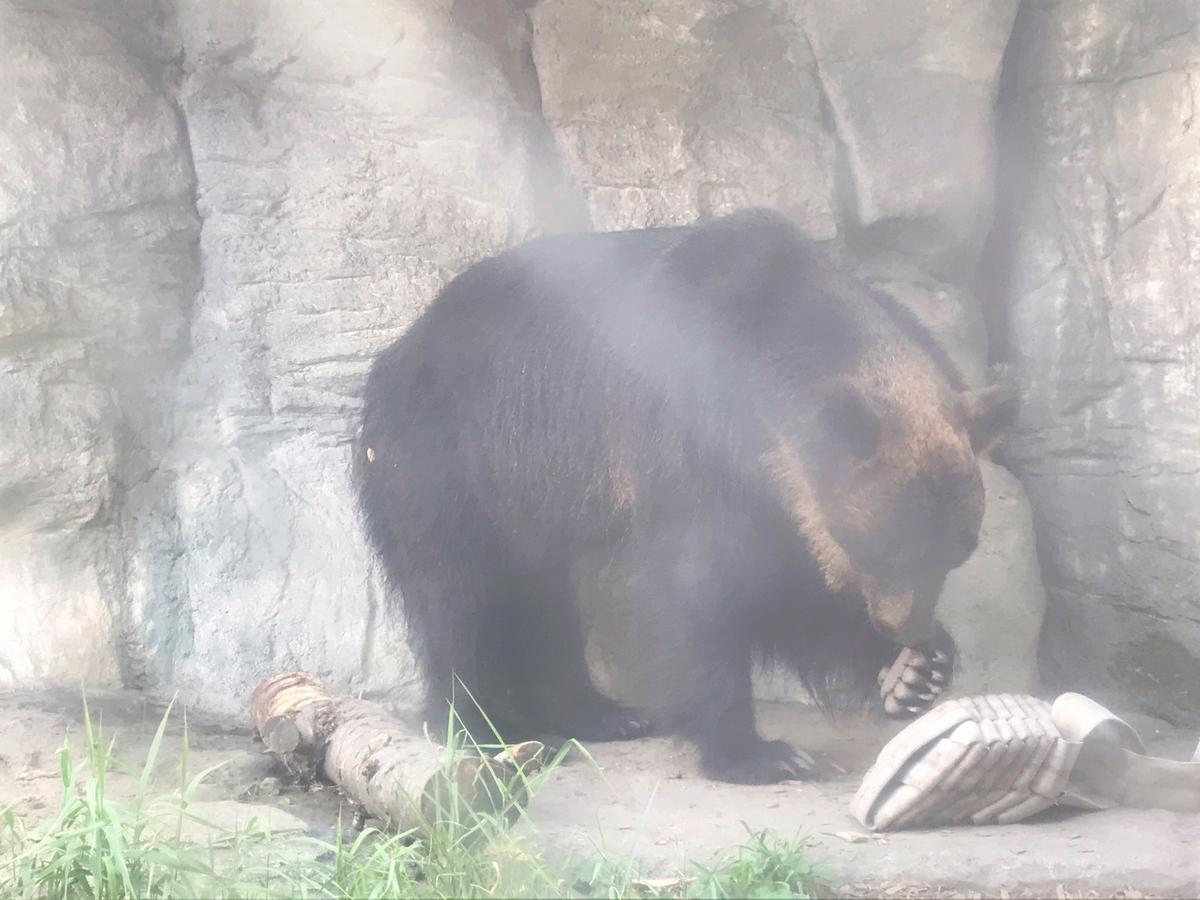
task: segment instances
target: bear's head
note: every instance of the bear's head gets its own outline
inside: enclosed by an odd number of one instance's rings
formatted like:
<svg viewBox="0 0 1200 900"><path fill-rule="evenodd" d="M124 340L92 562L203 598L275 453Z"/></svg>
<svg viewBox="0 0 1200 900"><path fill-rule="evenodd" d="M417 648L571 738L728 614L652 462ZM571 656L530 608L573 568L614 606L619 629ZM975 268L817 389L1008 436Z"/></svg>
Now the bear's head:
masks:
<svg viewBox="0 0 1200 900"><path fill-rule="evenodd" d="M934 612L946 575L974 552L984 510L984 493L978 459L999 436L1014 412L1016 393L1003 382L978 390L962 390L929 358L916 353L910 342L882 341L871 348L852 371L830 384L803 449L780 442L768 459L778 480L786 487L790 511L818 561L830 588L862 594L875 628L900 643L912 644L928 638L934 629Z"/></svg>
<svg viewBox="0 0 1200 900"><path fill-rule="evenodd" d="M729 378L732 360L741 361L733 379L765 436L760 460L791 518L804 536L831 590L865 597L872 622L880 632L901 643L916 643L932 633L934 608L946 576L975 550L985 504L978 457L989 449L1015 415L1017 392L1004 382L970 391L945 351L906 308L843 271L822 249L802 238L788 221L771 211L748 210L684 231L663 258L660 270L671 275L661 293L685 297L689 307L720 323L713 345L722 348L721 378Z"/></svg>

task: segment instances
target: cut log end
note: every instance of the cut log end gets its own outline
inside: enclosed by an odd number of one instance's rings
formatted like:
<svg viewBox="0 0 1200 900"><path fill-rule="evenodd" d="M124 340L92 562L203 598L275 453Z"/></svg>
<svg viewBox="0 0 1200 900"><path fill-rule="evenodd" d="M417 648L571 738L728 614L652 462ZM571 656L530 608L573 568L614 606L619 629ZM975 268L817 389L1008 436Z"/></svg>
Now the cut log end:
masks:
<svg viewBox="0 0 1200 900"><path fill-rule="evenodd" d="M294 753L301 745L301 733L296 724L288 716L279 715L271 717L264 722L259 730L263 744L272 752L276 754L287 754Z"/></svg>

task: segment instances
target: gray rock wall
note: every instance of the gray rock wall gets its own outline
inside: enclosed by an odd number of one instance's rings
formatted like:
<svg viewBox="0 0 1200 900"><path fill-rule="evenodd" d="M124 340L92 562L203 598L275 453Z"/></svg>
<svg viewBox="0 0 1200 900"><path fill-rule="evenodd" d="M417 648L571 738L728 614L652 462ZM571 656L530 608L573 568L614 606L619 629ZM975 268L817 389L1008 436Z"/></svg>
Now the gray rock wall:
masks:
<svg viewBox="0 0 1200 900"><path fill-rule="evenodd" d="M303 667L358 690L395 689L411 680L408 656L361 536L348 484L348 448L365 371L375 353L396 338L452 275L473 259L530 236L540 223L532 164L537 123L522 110L490 48L453 23L449 3L358 1L339 4L336 16L325 2L198 2L180 2L178 27L185 68L180 94L195 164L202 282L191 317L191 353L180 373L175 443L163 487L173 492L180 553L150 592L130 600L162 624L171 644L145 648L155 683L206 684L220 698L242 695L254 680L282 666Z"/></svg>
<svg viewBox="0 0 1200 900"><path fill-rule="evenodd" d="M551 138L504 73L511 59L472 34L450 3L349 1L332 16L325 2L205 2L169 4L45 3L0 8L4 92L0 100L0 224L3 394L16 425L0 442L0 514L8 539L0 552L0 608L14 611L17 628L0 636L0 684L119 678L218 708L238 709L258 677L282 667L303 666L344 687L404 694L412 684L409 657L360 534L346 475L362 377L374 354L401 333L449 278L471 261L581 213L544 164ZM523 34L529 30L521 12L497 4Z"/></svg>
<svg viewBox="0 0 1200 900"><path fill-rule="evenodd" d="M97 6L0 4L0 249L0 565L0 684L116 678L129 642L139 640L140 630L120 602L138 575L139 514L129 502L158 468L172 438L169 418L174 374L186 353L189 315L199 282L195 186L182 114L176 101L179 72L166 36L165 13L154 3Z"/></svg>
<svg viewBox="0 0 1200 900"><path fill-rule="evenodd" d="M726 0L663 0L607 3L546 0L532 7L533 55L541 88L542 110L562 152L568 172L584 189L595 225L604 230L634 225L677 224L755 204L770 204L788 213L814 237L826 239L836 236L832 136L822 127L821 94L812 50L804 30L783 5L730 3Z"/></svg>
<svg viewBox="0 0 1200 900"><path fill-rule="evenodd" d="M964 648L964 686L1022 690L1034 682L1043 601L1037 553L1049 560L1054 601L1047 647L1081 609L1102 609L1089 639L1109 648L1122 622L1183 615L1187 513L1199 507L1179 446L1196 424L1171 398L1195 398L1195 331L1163 324L1185 308L1199 201L1179 84L1189 59L1188 10L1164 5L1154 28L1134 26L1135 4L1074 21L1067 4L1017 14L1017 3L617 0L351 0L333 7L318 0L0 0L0 382L8 420L0 436L0 612L16 624L0 632L0 685L115 679L235 710L266 671L300 665L346 687L404 699L414 686L408 652L358 528L346 473L362 378L373 355L402 332L450 277L470 262L541 231L679 222L753 203L777 206L929 322L974 382L983 378L991 338L1003 337L1033 396L1013 458L1034 490L1038 552L1021 486L1000 467L988 467L990 505L982 550L947 586L944 617ZM1102 317L1094 280L1051 282L1081 269L1063 247L1104 260L1127 301L1117 327L1145 361L1111 409L1064 397L1114 382L1108 351L1077 340ZM1017 134L1037 146L1036 190L1001 189L1002 224L988 246L989 306L975 302L973 278L993 216L997 90L1023 68L1006 105L1002 172ZM1132 444L1118 426L1154 420L1175 436L1138 435L1137 458L1108 493L1084 490L1064 446L1096 458ZM1165 238L1100 240L1102 222L1133 236L1159 216L1172 222ZM1113 175L1103 207L1070 166ZM1102 170L1113 128L1131 122L1114 166ZM1071 111L1053 93L1078 88L1082 110ZM1122 119L1105 118L1114 97L1127 105ZM1102 573L1093 550L1112 551Z"/></svg>
<svg viewBox="0 0 1200 900"><path fill-rule="evenodd" d="M1003 107L1007 145L999 268L1008 274L1002 303L1008 355L1029 391L1019 433L1009 452L1033 500L1049 602L1043 649L1044 668L1052 684L1112 698L1133 697L1149 712L1194 724L1200 721L1200 348L1200 123L1196 122L1200 77L1200 7L1190 2L1070 2L1026 4L1018 23Z"/></svg>

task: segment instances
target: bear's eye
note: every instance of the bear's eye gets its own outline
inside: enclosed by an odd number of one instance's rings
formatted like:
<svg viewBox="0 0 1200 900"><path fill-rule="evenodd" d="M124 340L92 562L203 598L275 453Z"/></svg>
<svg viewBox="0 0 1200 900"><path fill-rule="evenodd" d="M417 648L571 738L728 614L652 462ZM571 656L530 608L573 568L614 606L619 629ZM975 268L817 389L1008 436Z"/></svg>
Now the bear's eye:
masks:
<svg viewBox="0 0 1200 900"><path fill-rule="evenodd" d="M819 427L835 454L843 461L863 462L872 457L879 448L882 428L880 419L859 394L853 391L846 390L839 392L829 399L819 417Z"/></svg>

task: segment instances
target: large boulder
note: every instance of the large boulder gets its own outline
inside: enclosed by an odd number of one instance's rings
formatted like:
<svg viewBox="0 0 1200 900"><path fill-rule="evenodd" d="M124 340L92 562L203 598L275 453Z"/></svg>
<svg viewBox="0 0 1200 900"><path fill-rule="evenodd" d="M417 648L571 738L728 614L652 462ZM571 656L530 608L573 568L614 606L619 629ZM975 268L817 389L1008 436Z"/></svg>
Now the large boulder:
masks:
<svg viewBox="0 0 1200 900"><path fill-rule="evenodd" d="M701 215L718 214L749 205L771 205L790 213L812 236L828 240L837 234L833 176L833 142L823 126L815 59L800 27L778 4L749 4L718 0L638 0L608 3L544 0L532 8L534 57L540 82L543 111L570 172L586 193L594 223L600 230L691 222Z"/></svg>
<svg viewBox="0 0 1200 900"><path fill-rule="evenodd" d="M1200 131L1195 100L1200 91L1200 7L1191 2L1065 2L1025 4L1018 19L1004 104L1010 144L1005 150L1003 268L1007 270L1007 352L1028 387L1020 434L1009 450L1033 501L1049 602L1042 667L1053 685L1140 706L1147 712L1192 724L1200 723L1200 469L1200 308L1195 297L1200 275Z"/></svg>
<svg viewBox="0 0 1200 900"><path fill-rule="evenodd" d="M156 3L130 2L104 10L50 1L0 6L0 254L0 404L5 416L0 448L0 685L113 681L118 678L124 645L139 638L141 627L122 600L127 585L139 579L138 562L131 558L138 524L127 503L153 475L171 432L167 421L173 373L186 349L187 314L198 279L194 184L183 121L171 90L179 75Z"/></svg>
<svg viewBox="0 0 1200 900"><path fill-rule="evenodd" d="M339 688L382 692L403 701L413 682L412 663L362 535L348 478L349 450L365 373L374 355L403 331L450 278L471 261L530 236L540 223L539 124L522 105L492 48L453 21L451 2L358 0L340 4L334 16L321 0L182 0L178 20L186 68L181 90L196 173L203 283L192 308L190 355L179 379L175 439L163 464L174 497L178 555L156 554L157 585L139 598L145 617L160 622L170 637L146 648L151 682L176 684L211 707L242 703L257 678L280 668L303 667Z"/></svg>
<svg viewBox="0 0 1200 900"><path fill-rule="evenodd" d="M842 153L849 224L861 232L859 243L867 252L894 251L924 259L935 268L961 274L990 225L993 164L993 108L1005 49L1018 5L1016 0L844 0L837 2L804 2L804 27L809 34Z"/></svg>
<svg viewBox="0 0 1200 900"><path fill-rule="evenodd" d="M219 709L240 709L252 684L267 671L302 665L342 687L386 691L401 701L412 680L410 657L362 538L347 475L362 379L374 353L401 333L446 281L470 262L541 230L586 222L581 200L560 177L549 133L539 119L525 14L504 0L471 7L455 2L353 0L332 16L320 2L51 2L0 6L0 311L0 392L11 426L0 441L0 614L13 624L0 637L0 685L120 679Z"/></svg>

